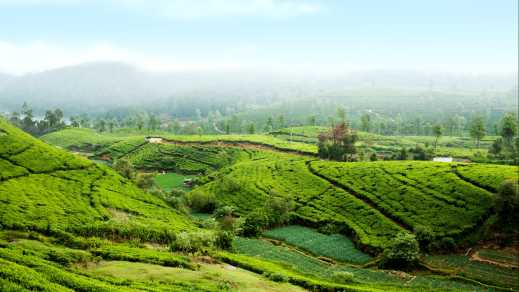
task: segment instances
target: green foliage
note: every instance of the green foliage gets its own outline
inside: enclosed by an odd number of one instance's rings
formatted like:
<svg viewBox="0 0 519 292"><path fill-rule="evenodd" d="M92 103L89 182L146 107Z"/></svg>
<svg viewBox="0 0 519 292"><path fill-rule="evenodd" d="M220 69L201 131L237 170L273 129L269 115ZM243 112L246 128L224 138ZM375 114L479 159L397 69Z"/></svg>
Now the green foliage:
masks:
<svg viewBox="0 0 519 292"><path fill-rule="evenodd" d="M495 199L495 209L498 215L499 219L499 226L503 228L501 229L513 231L519 229L519 186L517 181L512 180L508 180L503 182L499 188L498 193Z"/></svg>
<svg viewBox="0 0 519 292"><path fill-rule="evenodd" d="M228 250L232 249L232 244L235 236L234 236L233 232L224 230L221 230L216 233L215 238L215 245L216 247L224 250Z"/></svg>
<svg viewBox="0 0 519 292"><path fill-rule="evenodd" d="M131 247L127 245L117 244L108 244L92 251L93 254L101 257L106 260L117 260L135 262L141 262L173 267L178 267L191 269L195 269L197 267L190 262L189 258L173 254L167 251L161 251L143 248Z"/></svg>
<svg viewBox="0 0 519 292"><path fill-rule="evenodd" d="M135 181L136 185L141 188L144 189L151 189L155 184L154 178L155 174L151 173L138 173L136 176Z"/></svg>
<svg viewBox="0 0 519 292"><path fill-rule="evenodd" d="M114 162L113 167L116 171L124 177L131 179L134 177L135 173L133 166L130 160L122 158L123 159L118 159Z"/></svg>
<svg viewBox="0 0 519 292"><path fill-rule="evenodd" d="M190 207L197 211L202 212L209 213L213 211L216 207L217 202L215 197L212 193L208 193L201 190L195 190L188 193L187 196L187 200Z"/></svg>
<svg viewBox="0 0 519 292"><path fill-rule="evenodd" d="M294 225L292 226L281 227L266 231L263 235L269 237L287 242L292 245L308 251L317 256L324 256L335 260L356 263L365 263L369 261L371 257L357 249L351 240L344 235L336 234L327 235L319 233L312 229L300 226Z"/></svg>
<svg viewBox="0 0 519 292"><path fill-rule="evenodd" d="M338 272L334 272L332 278L334 281L334 282L346 284L347 283L353 282L354 278L354 277L353 273L344 271L336 271Z"/></svg>
<svg viewBox="0 0 519 292"><path fill-rule="evenodd" d="M416 263L419 252L419 246L415 236L407 233L398 233L395 238L388 243L384 250L383 257L383 265L388 266L405 267Z"/></svg>
<svg viewBox="0 0 519 292"><path fill-rule="evenodd" d="M178 234L174 242L170 246L170 251L177 251L194 254L196 253L207 254L215 245L215 237L213 232L207 231L199 231L195 232L182 232Z"/></svg>

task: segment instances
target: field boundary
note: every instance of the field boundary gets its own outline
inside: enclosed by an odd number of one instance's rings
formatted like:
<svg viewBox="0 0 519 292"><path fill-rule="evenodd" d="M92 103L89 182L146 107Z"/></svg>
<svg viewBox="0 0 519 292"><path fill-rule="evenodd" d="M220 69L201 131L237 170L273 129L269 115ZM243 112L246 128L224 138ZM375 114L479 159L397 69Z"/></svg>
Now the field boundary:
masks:
<svg viewBox="0 0 519 292"><path fill-rule="evenodd" d="M199 145L205 145L219 147L238 147L246 149L254 149L271 150L286 153L295 154L305 156L317 157L317 153L287 148L276 146L270 144L258 142L249 141L245 140L229 141L219 139L212 141L182 141L160 137L162 140L161 144L165 144L184 145L188 146Z"/></svg>

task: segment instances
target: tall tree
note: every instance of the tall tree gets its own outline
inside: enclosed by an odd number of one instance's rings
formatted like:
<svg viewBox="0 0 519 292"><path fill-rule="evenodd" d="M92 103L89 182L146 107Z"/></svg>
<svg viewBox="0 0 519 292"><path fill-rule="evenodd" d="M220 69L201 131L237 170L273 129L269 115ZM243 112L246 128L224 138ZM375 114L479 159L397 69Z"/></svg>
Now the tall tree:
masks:
<svg viewBox="0 0 519 292"><path fill-rule="evenodd" d="M366 113L361 116L361 128L363 131L370 132L371 130L371 118L369 114L367 113Z"/></svg>
<svg viewBox="0 0 519 292"><path fill-rule="evenodd" d="M264 131L268 133L269 132L271 132L274 128L273 118L272 117L268 117L264 130Z"/></svg>
<svg viewBox="0 0 519 292"><path fill-rule="evenodd" d="M438 141L441 136L443 132L441 125L437 124L438 125L434 125L432 128L433 135L435 136L434 149L435 152L436 150Z"/></svg>
<svg viewBox="0 0 519 292"><path fill-rule="evenodd" d="M252 122L251 122L248 127L248 133L250 134L254 134L255 132L255 124Z"/></svg>
<svg viewBox="0 0 519 292"><path fill-rule="evenodd" d="M509 113L505 115L501 121L500 126L500 134L508 147L512 145L512 141L514 136L517 135L517 118L513 115Z"/></svg>
<svg viewBox="0 0 519 292"><path fill-rule="evenodd" d="M345 123L346 121L346 110L342 107L340 105L337 109L337 116L340 122Z"/></svg>
<svg viewBox="0 0 519 292"><path fill-rule="evenodd" d="M316 125L316 117L315 115L311 115L308 119L308 121L309 125L314 126Z"/></svg>
<svg viewBox="0 0 519 292"><path fill-rule="evenodd" d="M470 136L476 141L476 145L479 149L481 139L486 135L485 120L482 116L478 115L471 121L470 128Z"/></svg>

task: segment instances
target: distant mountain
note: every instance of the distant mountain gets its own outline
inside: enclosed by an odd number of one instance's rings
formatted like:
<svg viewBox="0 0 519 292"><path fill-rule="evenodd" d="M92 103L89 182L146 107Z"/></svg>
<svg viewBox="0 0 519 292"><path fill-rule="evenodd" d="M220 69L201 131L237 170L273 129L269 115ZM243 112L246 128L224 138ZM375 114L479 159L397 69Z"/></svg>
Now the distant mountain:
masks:
<svg viewBox="0 0 519 292"><path fill-rule="evenodd" d="M412 103L414 97L423 96L424 92L435 91L477 94L497 91L508 92L517 85L516 74L497 76L455 75L451 74L429 74L411 71L370 71L355 73L329 75L309 74L293 74L246 72L189 72L155 73L144 71L127 64L112 62L98 62L72 66L15 77L0 75L0 109L17 109L26 100L36 111L56 107L62 108L69 114L87 111L103 111L123 107L132 107L171 112L187 116L194 114L198 108L205 113L212 110L224 111L229 107L273 104L274 102L310 98L321 100L331 96L333 102L353 104L357 102L367 101L366 96L374 92L383 93L381 97L389 100L405 91L408 96L410 91L414 92L410 99ZM389 88L392 92L391 97L385 94Z"/></svg>

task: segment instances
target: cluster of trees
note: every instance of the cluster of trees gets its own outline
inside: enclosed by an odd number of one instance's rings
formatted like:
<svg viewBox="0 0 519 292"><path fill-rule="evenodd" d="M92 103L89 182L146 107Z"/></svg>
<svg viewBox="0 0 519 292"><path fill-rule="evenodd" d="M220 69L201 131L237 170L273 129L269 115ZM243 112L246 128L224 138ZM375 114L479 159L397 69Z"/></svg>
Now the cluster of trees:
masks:
<svg viewBox="0 0 519 292"><path fill-rule="evenodd" d="M24 101L20 112L12 112L8 118L15 125L27 132L37 136L61 129L66 125L63 120L64 114L62 110L58 108L53 110L46 110L44 116L40 119L36 119L33 112L32 108Z"/></svg>
<svg viewBox="0 0 519 292"><path fill-rule="evenodd" d="M318 139L318 157L340 161L353 161L356 153L355 143L358 138L356 134L349 126L346 122L341 122L336 125L328 132L319 134Z"/></svg>

